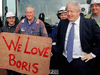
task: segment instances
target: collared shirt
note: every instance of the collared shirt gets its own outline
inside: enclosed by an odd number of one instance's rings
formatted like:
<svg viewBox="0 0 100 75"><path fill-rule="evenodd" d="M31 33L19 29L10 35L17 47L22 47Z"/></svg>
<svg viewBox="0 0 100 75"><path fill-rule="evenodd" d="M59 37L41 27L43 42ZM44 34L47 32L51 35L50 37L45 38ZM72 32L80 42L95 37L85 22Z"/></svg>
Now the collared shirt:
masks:
<svg viewBox="0 0 100 75"><path fill-rule="evenodd" d="M80 15L79 18L73 23L75 23L74 28L74 36L73 49L73 58L77 58L82 57L81 54L85 54L86 53L82 51L80 40L80 26L79 28L80 24ZM63 53L63 54L67 59L67 53L66 49L68 38L69 32L72 26L72 22L70 21L68 25L68 28L66 32L65 43L65 49Z"/></svg>
<svg viewBox="0 0 100 75"><path fill-rule="evenodd" d="M19 33L24 34L37 36L41 36L45 37L48 36L47 33L45 26L42 21L39 21L39 23L35 17L34 18L33 22L29 23L26 17L16 28L15 33Z"/></svg>

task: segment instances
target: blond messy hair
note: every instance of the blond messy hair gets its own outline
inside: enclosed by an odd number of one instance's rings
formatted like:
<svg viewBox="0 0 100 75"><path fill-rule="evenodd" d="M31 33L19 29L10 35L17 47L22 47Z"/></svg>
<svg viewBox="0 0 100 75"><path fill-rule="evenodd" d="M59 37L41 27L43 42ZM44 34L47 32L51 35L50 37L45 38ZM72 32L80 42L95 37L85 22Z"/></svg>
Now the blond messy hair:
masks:
<svg viewBox="0 0 100 75"><path fill-rule="evenodd" d="M75 6L77 11L81 11L81 7L80 4L74 1L71 1L71 3L70 1L66 7L66 11L68 7L69 8L73 6L74 8Z"/></svg>

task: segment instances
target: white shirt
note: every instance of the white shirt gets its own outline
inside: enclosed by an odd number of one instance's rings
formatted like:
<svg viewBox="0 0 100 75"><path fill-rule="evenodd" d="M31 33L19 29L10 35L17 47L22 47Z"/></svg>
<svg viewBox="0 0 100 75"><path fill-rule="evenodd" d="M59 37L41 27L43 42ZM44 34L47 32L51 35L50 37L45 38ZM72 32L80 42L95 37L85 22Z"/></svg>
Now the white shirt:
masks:
<svg viewBox="0 0 100 75"><path fill-rule="evenodd" d="M74 36L73 49L73 58L75 58L84 57L80 55L82 54L86 54L86 53L82 51L80 39L80 15L79 17L74 23L75 23L74 28ZM65 46L63 53L63 54L67 59L67 53L66 49L68 38L69 32L72 26L73 21L72 23L71 20L68 25L68 27L66 33L65 41L65 45L64 48ZM92 53L89 53L95 58L97 56Z"/></svg>
<svg viewBox="0 0 100 75"><path fill-rule="evenodd" d="M80 39L80 15L79 17L74 23L75 23L74 28L74 36L73 49L73 56L71 57L76 58L82 57L81 54L85 54L86 53L82 51ZM65 43L65 44L64 48L65 46L63 54L67 59L67 53L66 49L68 38L69 32L72 26L73 21L72 23L71 20L68 25L68 28L66 32ZM90 54L94 57L95 57L92 53Z"/></svg>

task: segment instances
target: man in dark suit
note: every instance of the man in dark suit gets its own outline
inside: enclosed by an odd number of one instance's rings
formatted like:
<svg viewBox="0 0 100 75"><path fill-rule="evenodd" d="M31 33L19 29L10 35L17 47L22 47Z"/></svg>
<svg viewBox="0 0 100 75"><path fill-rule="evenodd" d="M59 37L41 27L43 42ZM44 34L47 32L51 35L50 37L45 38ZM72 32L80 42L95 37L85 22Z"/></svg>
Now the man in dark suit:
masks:
<svg viewBox="0 0 100 75"><path fill-rule="evenodd" d="M93 61L96 57L100 56L100 29L95 21L96 20L91 19L87 19L81 16L80 17L81 8L79 4L80 3L74 2L76 1L71 1L67 6L66 8L67 12L68 19L64 20L61 20L59 24L57 38L57 43L58 53L60 68L60 75L90 75L90 66ZM95 41L95 45L94 47L94 43Z"/></svg>

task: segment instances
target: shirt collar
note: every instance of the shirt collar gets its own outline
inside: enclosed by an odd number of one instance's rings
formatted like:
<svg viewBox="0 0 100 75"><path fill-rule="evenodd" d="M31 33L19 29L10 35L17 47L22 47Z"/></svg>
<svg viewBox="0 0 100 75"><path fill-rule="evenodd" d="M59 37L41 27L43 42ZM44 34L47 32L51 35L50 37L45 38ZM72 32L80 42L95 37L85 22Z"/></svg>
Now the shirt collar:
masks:
<svg viewBox="0 0 100 75"><path fill-rule="evenodd" d="M35 22L36 22L36 17L34 17L34 19L31 23L30 25ZM26 19L27 23L29 23L27 17Z"/></svg>
<svg viewBox="0 0 100 75"><path fill-rule="evenodd" d="M80 21L80 15L79 18L74 22L69 21L71 22L69 23L75 23L75 25L78 25Z"/></svg>

